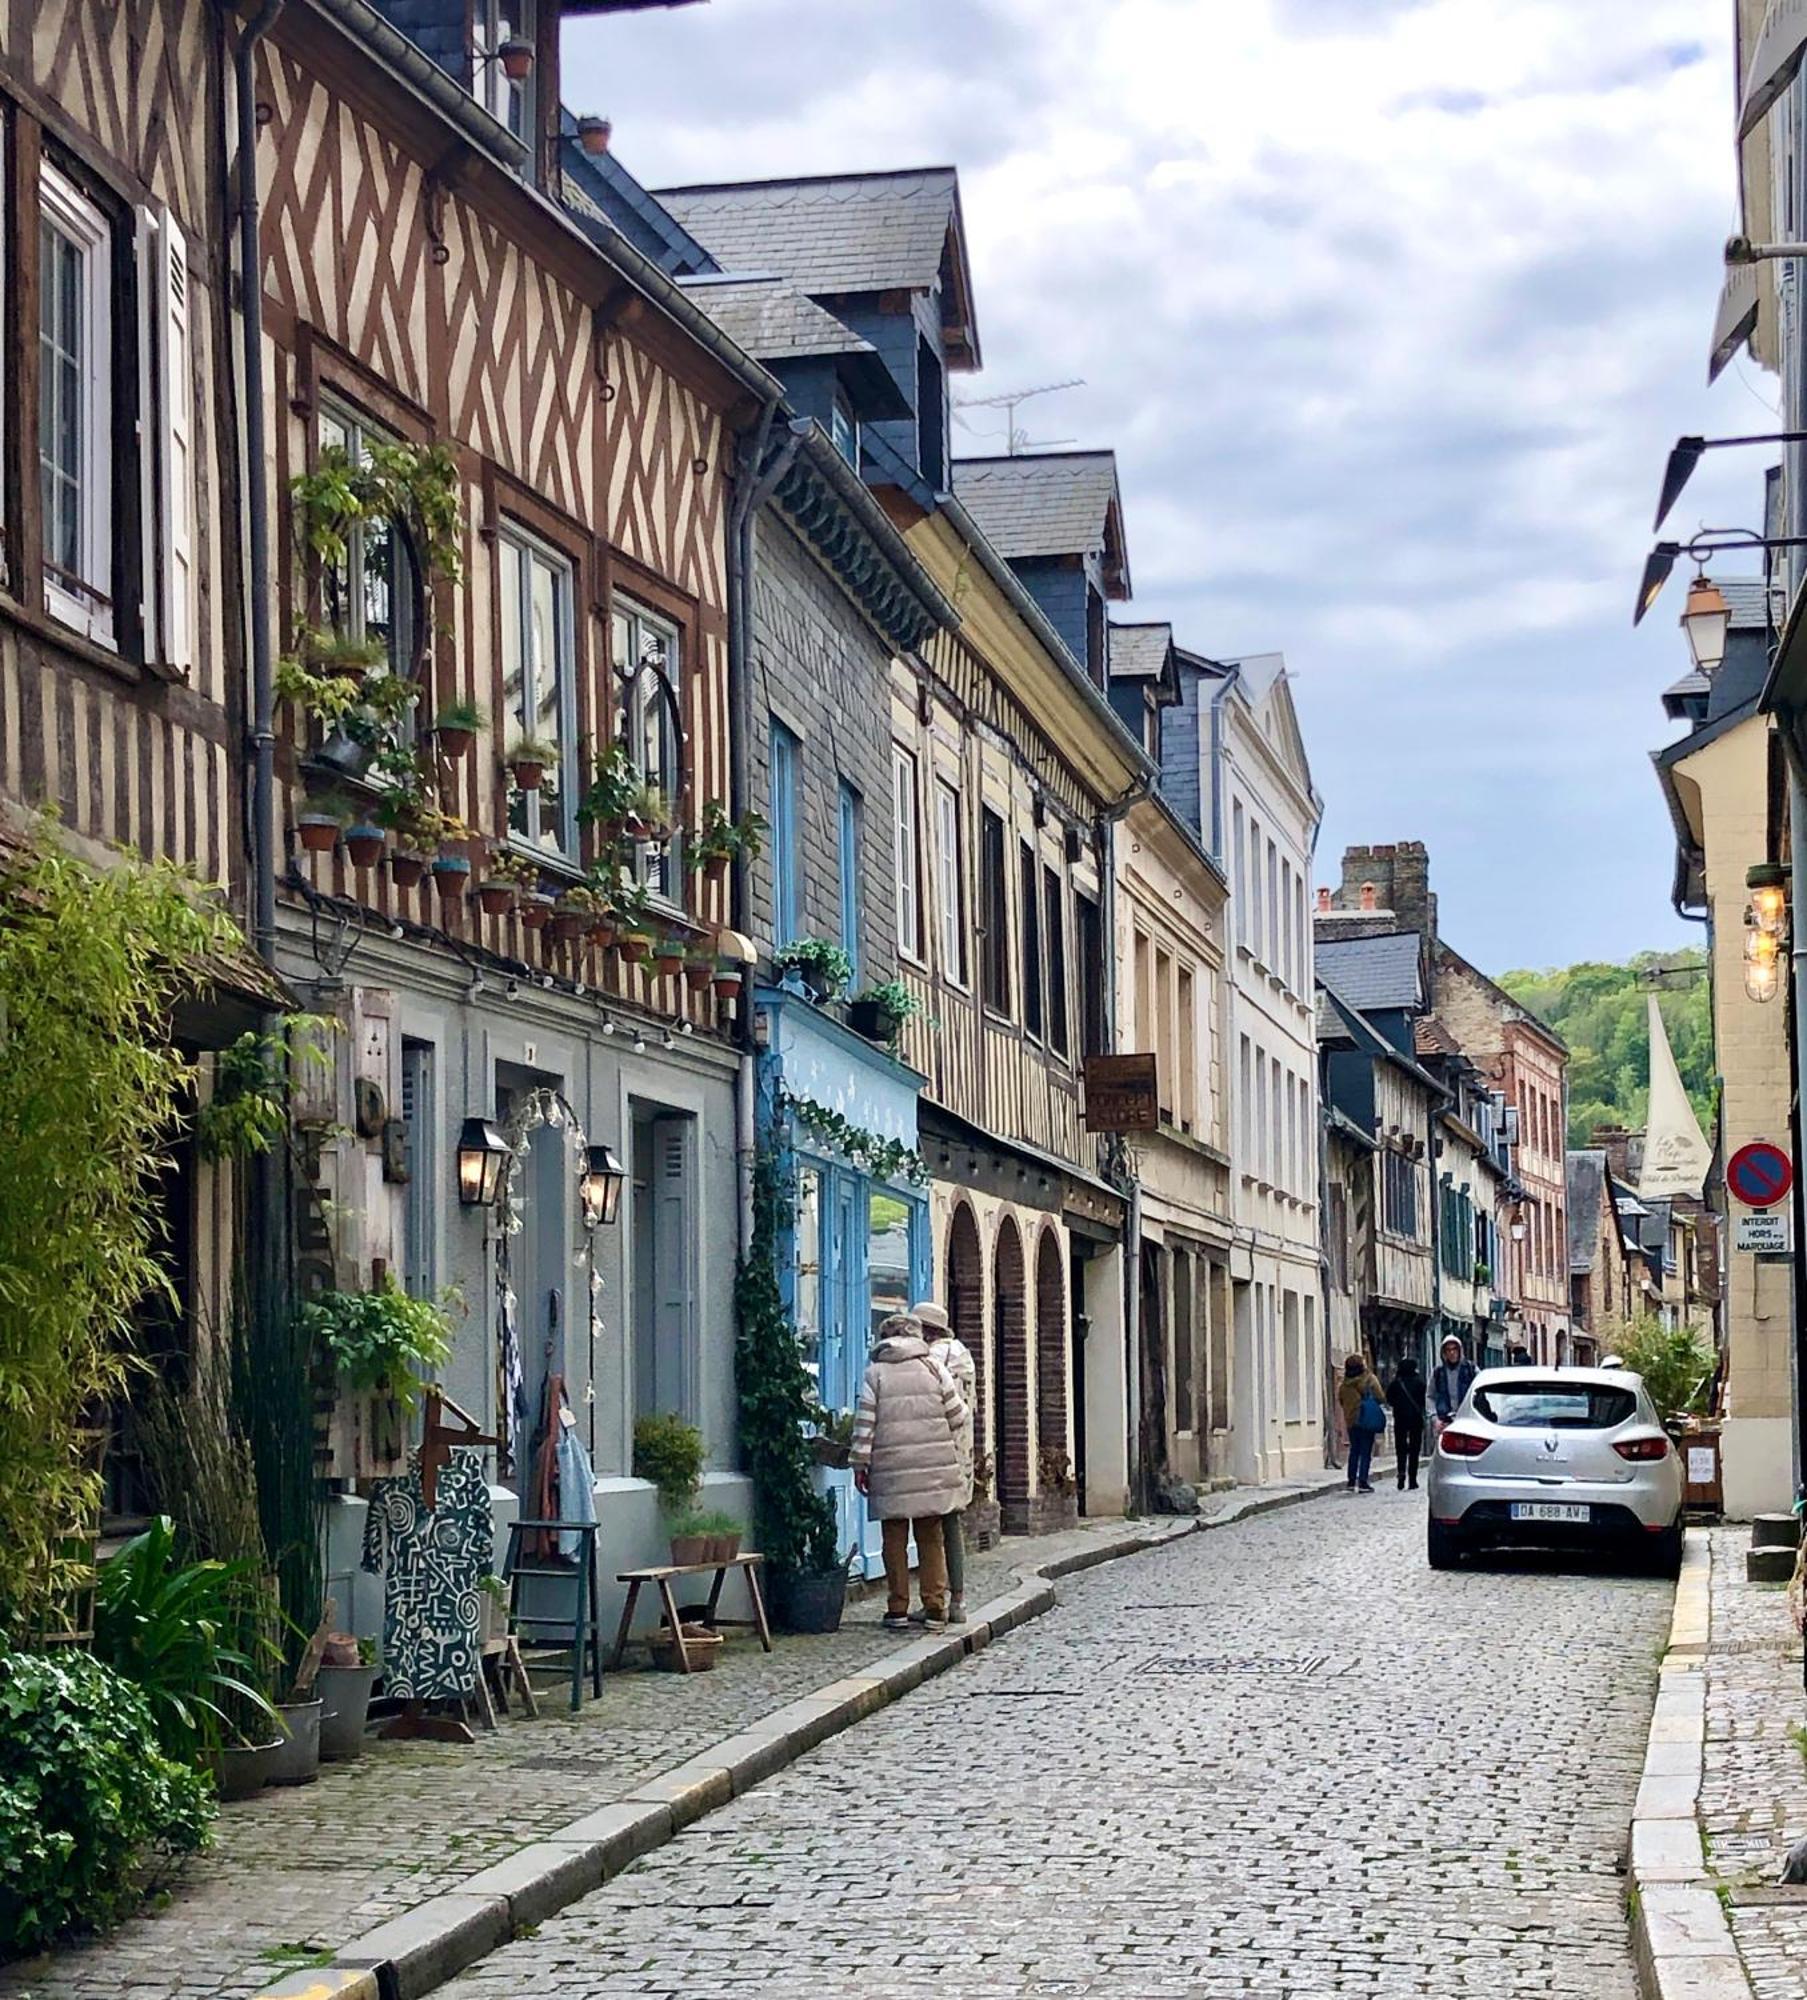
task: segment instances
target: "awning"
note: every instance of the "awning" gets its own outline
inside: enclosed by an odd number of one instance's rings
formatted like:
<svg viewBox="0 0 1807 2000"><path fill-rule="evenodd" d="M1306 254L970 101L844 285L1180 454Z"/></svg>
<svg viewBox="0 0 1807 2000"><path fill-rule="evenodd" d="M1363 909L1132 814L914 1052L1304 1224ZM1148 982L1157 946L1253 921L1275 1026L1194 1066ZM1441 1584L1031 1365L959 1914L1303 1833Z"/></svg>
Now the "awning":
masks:
<svg viewBox="0 0 1807 2000"><path fill-rule="evenodd" d="M1757 266L1749 264L1727 266L1714 326L1708 380L1713 382L1750 338L1756 327L1760 308Z"/></svg>
<svg viewBox="0 0 1807 2000"><path fill-rule="evenodd" d="M1738 122L1738 137L1745 140L1796 77L1807 49L1807 0L1771 0L1757 35L1745 76Z"/></svg>

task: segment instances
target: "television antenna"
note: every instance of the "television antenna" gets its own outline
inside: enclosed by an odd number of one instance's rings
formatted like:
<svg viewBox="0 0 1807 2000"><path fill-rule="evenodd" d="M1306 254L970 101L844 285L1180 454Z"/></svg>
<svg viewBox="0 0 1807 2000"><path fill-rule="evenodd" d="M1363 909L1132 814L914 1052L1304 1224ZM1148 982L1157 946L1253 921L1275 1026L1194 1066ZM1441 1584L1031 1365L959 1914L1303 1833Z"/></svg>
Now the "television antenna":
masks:
<svg viewBox="0 0 1807 2000"><path fill-rule="evenodd" d="M956 399L955 409L1004 409L1006 417L1005 437L1007 454L1015 457L1031 446L1044 447L1075 442L1071 439L1032 440L1017 426L1017 411L1020 405L1033 398L1085 385L1084 378L1072 378L1035 386L1019 391L1003 392L992 396ZM975 434L995 436L996 432Z"/></svg>

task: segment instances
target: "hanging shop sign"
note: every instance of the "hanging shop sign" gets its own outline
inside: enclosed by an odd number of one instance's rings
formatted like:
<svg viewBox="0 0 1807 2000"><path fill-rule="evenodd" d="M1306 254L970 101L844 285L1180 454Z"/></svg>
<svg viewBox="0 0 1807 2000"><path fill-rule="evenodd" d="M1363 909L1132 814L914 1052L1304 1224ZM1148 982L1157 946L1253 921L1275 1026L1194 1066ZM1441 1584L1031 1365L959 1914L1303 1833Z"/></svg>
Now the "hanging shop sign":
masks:
<svg viewBox="0 0 1807 2000"><path fill-rule="evenodd" d="M1160 1123L1157 1059L1154 1053L1087 1057L1084 1067L1084 1122L1090 1132L1153 1132Z"/></svg>

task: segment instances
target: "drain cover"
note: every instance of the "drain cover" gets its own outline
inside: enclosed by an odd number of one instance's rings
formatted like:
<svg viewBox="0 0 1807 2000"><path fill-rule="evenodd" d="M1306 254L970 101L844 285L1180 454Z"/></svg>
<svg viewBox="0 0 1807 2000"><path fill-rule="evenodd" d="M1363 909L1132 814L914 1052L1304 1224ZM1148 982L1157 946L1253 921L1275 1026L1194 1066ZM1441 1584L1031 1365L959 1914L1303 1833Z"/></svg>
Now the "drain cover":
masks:
<svg viewBox="0 0 1807 2000"><path fill-rule="evenodd" d="M1260 1676L1293 1679L1309 1677L1333 1677L1353 1671L1351 1663L1332 1666L1330 1656L1304 1656L1261 1658L1222 1656L1159 1656L1145 1661L1135 1670L1143 1674L1203 1676Z"/></svg>

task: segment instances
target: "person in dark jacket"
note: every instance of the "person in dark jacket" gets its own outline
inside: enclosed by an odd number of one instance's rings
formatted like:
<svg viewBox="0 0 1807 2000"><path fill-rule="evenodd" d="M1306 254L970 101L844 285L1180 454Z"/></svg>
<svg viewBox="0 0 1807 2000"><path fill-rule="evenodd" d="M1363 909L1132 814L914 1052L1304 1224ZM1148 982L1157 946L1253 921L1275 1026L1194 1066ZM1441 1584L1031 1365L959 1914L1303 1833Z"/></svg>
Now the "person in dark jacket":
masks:
<svg viewBox="0 0 1807 2000"><path fill-rule="evenodd" d="M1467 1359L1460 1339L1452 1334L1442 1342L1441 1361L1432 1379L1433 1406L1439 1426L1449 1422L1465 1398L1478 1372L1473 1362Z"/></svg>
<svg viewBox="0 0 1807 2000"><path fill-rule="evenodd" d="M1398 1488L1416 1490L1426 1422L1426 1385L1415 1356L1408 1354L1401 1361L1388 1388L1387 1399L1392 1411Z"/></svg>

